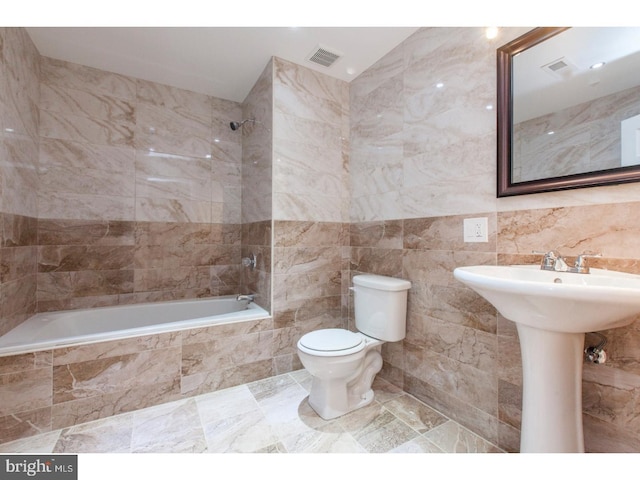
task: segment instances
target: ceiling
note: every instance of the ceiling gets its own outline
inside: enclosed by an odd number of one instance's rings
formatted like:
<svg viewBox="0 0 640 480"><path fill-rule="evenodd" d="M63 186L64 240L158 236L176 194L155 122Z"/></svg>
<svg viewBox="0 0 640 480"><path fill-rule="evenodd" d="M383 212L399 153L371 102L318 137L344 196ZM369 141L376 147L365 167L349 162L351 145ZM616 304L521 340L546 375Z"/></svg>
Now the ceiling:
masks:
<svg viewBox="0 0 640 480"><path fill-rule="evenodd" d="M514 82L514 122L516 123L541 116L634 87L640 83L637 74L640 70L640 27L575 27L567 30L543 42L516 55L513 68ZM591 66L603 61L604 67L592 70Z"/></svg>
<svg viewBox="0 0 640 480"><path fill-rule="evenodd" d="M348 82L355 78L417 30L416 27L396 27L36 27L26 28L41 55L176 87L242 103L273 55ZM308 61L308 56L319 46L342 56L328 68Z"/></svg>

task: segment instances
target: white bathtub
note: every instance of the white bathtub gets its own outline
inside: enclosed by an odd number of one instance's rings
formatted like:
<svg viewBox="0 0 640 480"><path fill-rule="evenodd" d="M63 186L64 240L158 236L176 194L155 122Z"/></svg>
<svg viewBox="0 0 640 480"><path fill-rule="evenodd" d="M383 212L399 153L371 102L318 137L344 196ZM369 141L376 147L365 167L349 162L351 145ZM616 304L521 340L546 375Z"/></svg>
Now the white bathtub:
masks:
<svg viewBox="0 0 640 480"><path fill-rule="evenodd" d="M107 307L36 314L0 338L0 356L13 355L56 348L181 330L218 324L239 322L262 319L270 316L268 312L254 303L248 304L246 300L238 301L234 295L210 298Z"/></svg>

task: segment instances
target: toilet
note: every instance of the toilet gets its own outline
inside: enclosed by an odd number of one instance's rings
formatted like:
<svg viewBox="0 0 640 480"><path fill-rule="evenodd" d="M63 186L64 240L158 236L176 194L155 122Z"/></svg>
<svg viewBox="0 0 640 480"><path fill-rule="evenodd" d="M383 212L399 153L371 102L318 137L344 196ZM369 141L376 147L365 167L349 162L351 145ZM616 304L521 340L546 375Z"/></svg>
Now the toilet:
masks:
<svg viewBox="0 0 640 480"><path fill-rule="evenodd" d="M302 336L297 344L297 352L302 364L312 377L312 384L309 396L309 404L319 416L327 420L335 418L367 405L373 401L374 394L371 388L375 376L382 368L381 346L385 342L395 342L403 339L406 334L406 321L407 293L411 285L410 281L385 276L364 274L353 276L353 288L356 332L335 328L312 331Z"/></svg>

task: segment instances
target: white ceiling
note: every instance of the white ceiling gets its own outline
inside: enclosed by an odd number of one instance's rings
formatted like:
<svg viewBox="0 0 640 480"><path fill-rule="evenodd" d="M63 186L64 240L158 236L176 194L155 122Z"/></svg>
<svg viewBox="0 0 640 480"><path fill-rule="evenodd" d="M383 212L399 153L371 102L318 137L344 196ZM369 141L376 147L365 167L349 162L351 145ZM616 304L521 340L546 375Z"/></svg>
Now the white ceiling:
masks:
<svg viewBox="0 0 640 480"><path fill-rule="evenodd" d="M565 31L517 55L514 60L514 95L516 100L514 110L514 122L518 122L537 117L637 86L640 82L638 74L640 70L640 27L575 27ZM560 60L569 65L555 74L545 67ZM600 69L594 70L589 67L598 62L604 62L605 66Z"/></svg>
<svg viewBox="0 0 640 480"><path fill-rule="evenodd" d="M273 55L346 81L351 81L418 29L414 27L34 27L26 29L42 55L104 70L177 87L225 99L242 102ZM319 45L343 55L331 67L324 67L308 61L307 57Z"/></svg>

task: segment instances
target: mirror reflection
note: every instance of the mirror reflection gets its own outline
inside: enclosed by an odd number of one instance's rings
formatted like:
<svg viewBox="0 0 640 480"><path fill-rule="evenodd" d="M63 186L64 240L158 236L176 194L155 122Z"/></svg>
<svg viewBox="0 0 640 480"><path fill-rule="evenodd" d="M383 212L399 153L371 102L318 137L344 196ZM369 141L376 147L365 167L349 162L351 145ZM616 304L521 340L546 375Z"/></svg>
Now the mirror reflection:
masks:
<svg viewBox="0 0 640 480"><path fill-rule="evenodd" d="M538 189L533 185L511 194L529 193L620 181L620 176L607 177L608 173L640 166L640 27L577 27L561 29L529 45L519 39L511 43L519 43L520 47L511 50L508 92L511 96L509 135L509 162L501 162L509 168L508 190L517 184L531 182L540 184ZM598 180L594 182L589 176L598 171ZM625 177L623 181L640 181L639 175L631 180ZM567 181L555 181L555 179L570 177Z"/></svg>

